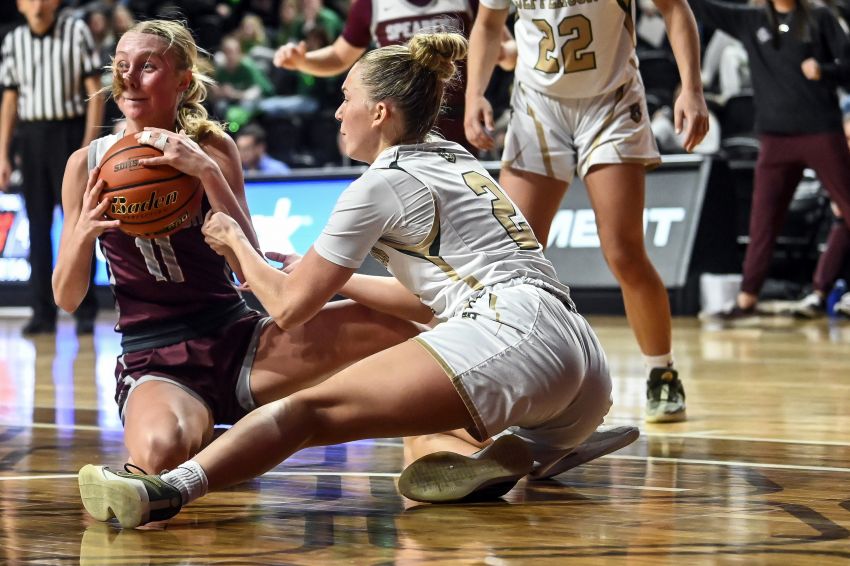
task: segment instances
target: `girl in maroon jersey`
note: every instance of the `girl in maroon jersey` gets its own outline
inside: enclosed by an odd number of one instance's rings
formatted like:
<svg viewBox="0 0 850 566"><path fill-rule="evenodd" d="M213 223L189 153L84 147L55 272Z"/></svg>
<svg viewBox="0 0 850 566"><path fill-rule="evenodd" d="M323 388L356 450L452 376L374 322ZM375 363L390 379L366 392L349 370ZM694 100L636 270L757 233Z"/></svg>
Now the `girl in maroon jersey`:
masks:
<svg viewBox="0 0 850 566"><path fill-rule="evenodd" d="M56 303L66 311L75 311L88 289L91 255L98 239L110 268L110 277L119 312L118 330L122 336L122 353L116 367L116 398L123 422L130 462L153 472L172 467L199 451L212 438L213 424L232 424L251 409L315 383L338 368L416 334L413 324L348 301L330 305L301 327L284 332L247 306L229 278L229 264L239 275L239 264L216 255L204 242L201 230L202 214L208 210L225 211L237 221L254 249L259 247L248 213L239 155L234 142L209 118L202 105L209 80L196 70L197 49L188 30L178 22L156 20L139 23L121 37L112 62L114 96L127 121L126 131L100 138L72 155L67 164L62 193L65 218L53 286ZM151 240L128 236L119 230L119 222L103 217L109 199L97 204L102 185L98 180L98 163L110 146L124 134L164 150L164 156L145 160L145 165L167 164L200 179L206 193L201 214L189 226L168 237Z"/></svg>

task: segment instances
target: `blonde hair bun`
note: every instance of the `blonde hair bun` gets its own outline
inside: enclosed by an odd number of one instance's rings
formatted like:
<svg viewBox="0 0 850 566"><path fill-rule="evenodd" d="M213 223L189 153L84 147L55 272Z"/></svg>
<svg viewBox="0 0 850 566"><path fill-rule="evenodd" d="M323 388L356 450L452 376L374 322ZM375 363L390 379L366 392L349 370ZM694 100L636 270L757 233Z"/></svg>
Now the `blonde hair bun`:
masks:
<svg viewBox="0 0 850 566"><path fill-rule="evenodd" d="M466 59L468 47L468 41L462 34L451 32L438 32L436 33L417 33L410 40L408 44L412 60L436 74L438 79L445 82L451 80L456 71L455 61Z"/></svg>

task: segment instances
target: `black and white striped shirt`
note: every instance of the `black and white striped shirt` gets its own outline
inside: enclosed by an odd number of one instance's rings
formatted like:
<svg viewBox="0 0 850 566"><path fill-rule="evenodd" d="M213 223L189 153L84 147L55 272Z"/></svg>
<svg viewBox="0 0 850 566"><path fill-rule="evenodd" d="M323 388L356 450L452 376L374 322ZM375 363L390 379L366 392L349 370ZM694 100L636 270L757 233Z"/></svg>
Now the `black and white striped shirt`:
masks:
<svg viewBox="0 0 850 566"><path fill-rule="evenodd" d="M84 78L102 73L100 58L89 30L83 20L63 14L58 16L54 26L42 36L34 34L27 24L15 28L6 35L2 45L0 65L0 83L3 89L16 89L18 93L18 118L23 121L64 120L85 116L87 95L84 84Z"/></svg>

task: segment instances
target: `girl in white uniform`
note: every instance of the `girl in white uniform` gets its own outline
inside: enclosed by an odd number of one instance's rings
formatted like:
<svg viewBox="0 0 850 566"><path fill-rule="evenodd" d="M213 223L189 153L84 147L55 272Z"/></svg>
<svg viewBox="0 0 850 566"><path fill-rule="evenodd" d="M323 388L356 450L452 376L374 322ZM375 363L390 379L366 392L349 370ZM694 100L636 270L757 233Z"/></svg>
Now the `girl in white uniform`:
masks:
<svg viewBox="0 0 850 566"><path fill-rule="evenodd" d="M611 383L605 356L592 330L576 310L521 214L479 163L464 148L450 141L425 141L438 114L446 82L455 74L455 61L465 56L467 41L456 33L417 34L407 46L390 46L370 52L356 64L343 85L345 99L337 112L346 154L372 166L344 192L319 240L288 274L270 267L254 250L236 223L224 213L209 214L203 229L208 242L218 253L235 253L250 287L281 328L294 328L308 320L338 291L377 308L424 322L435 317L443 322L420 336L354 364L320 384L252 412L194 458L162 476L137 475L88 465L79 472L85 508L98 520L116 516L124 527L166 518L210 489L219 489L261 474L302 448L372 437L422 435L463 428L480 441L510 429L474 458L445 452L414 462L400 478L402 494L423 501L453 500L483 492L502 495L535 466L546 469L591 435L610 408ZM395 278L351 277L368 252L386 265Z"/></svg>
<svg viewBox="0 0 850 566"><path fill-rule="evenodd" d="M635 49L635 3L630 0L513 0L518 15L515 27L518 56L512 102L512 114L507 133L499 182L525 215L538 239L545 245L553 218L576 172L584 181L594 210L602 251L621 287L627 316L646 361L648 371L646 420L652 422L680 421L686 419L684 391L672 362L670 309L666 289L648 258L644 244L643 227L645 169L661 163L651 130ZM684 148L690 152L707 132L708 115L702 93L699 66L699 43L694 19L686 0L654 0L665 19L672 47L677 59L683 87L674 109L676 130L684 128ZM499 50L491 35L505 24L510 0L482 0L470 40L465 126L470 143L482 149L492 149L493 112L484 95Z"/></svg>

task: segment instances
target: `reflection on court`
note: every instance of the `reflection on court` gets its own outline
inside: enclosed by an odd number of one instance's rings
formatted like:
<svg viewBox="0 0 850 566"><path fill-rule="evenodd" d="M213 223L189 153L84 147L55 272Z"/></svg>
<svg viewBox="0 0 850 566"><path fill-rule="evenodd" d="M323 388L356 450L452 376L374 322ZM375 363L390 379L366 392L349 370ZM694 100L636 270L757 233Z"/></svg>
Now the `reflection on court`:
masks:
<svg viewBox="0 0 850 566"><path fill-rule="evenodd" d="M415 505L399 496L394 486L403 459L400 439L380 439L306 450L261 478L197 501L166 525L127 531L91 521L80 507L75 472L84 463L123 464L125 455L114 397L113 367L119 348L111 319L100 320L94 337L75 338L71 321L62 320L57 337L21 338L22 319L7 318L0 323L0 563L101 564L376 564L434 562L450 564L675 563L816 564L841 563L850 560L850 431L850 325L811 323L738 330L707 330L691 319L676 320L675 352L687 388L690 420L682 424L645 426L640 422L644 390L642 361L623 318L592 319L608 353L616 385L610 424L639 424L644 435L633 446L545 482L522 482L500 502L444 506Z"/></svg>

